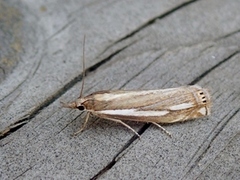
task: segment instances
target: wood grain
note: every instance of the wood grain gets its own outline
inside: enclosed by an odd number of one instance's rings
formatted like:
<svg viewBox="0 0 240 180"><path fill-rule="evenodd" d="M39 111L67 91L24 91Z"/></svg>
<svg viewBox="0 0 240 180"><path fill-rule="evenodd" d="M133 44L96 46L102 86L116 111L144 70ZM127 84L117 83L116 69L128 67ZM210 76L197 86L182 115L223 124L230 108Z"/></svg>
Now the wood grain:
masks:
<svg viewBox="0 0 240 180"><path fill-rule="evenodd" d="M0 145L0 179L119 179L238 179L240 175L239 169L240 95L240 4L239 0L226 1L222 0L164 1L151 0L117 1L112 0L102 1L23 1L11 0L0 2L0 9L4 8L6 13L0 13L0 46L0 130L1 134ZM60 101L69 102L79 97L82 73L82 42L86 34L86 64L85 95L101 90L128 89L152 89L169 88L196 83L209 90L213 98L212 115L204 119L164 126L174 137L170 138L155 127L148 124L128 122L141 136L141 141L121 125L92 117L87 129L75 138L71 136L81 125L84 114L60 107Z"/></svg>

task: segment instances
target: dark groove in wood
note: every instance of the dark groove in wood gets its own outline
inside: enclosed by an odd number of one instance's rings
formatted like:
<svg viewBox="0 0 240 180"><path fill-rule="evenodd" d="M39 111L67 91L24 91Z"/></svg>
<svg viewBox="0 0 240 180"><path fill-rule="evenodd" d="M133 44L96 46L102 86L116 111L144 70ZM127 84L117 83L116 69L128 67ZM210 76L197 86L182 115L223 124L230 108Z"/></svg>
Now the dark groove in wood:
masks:
<svg viewBox="0 0 240 180"><path fill-rule="evenodd" d="M215 69L221 65L229 60L234 56L240 52L238 51L236 51L229 56L218 63L214 66L209 69L202 74L191 82L189 85L193 85L197 83L198 82L207 75Z"/></svg>
<svg viewBox="0 0 240 180"><path fill-rule="evenodd" d="M139 139L140 138L136 135L133 135L132 137L123 147L114 157L110 163L109 163L101 170L94 176L91 178L89 179L94 180L95 180L106 172L113 167L116 163L116 162L120 160L121 158L118 157L121 153L125 151L135 140ZM146 123L146 124L142 126L138 132L138 133L140 136L148 129L151 124L150 123Z"/></svg>

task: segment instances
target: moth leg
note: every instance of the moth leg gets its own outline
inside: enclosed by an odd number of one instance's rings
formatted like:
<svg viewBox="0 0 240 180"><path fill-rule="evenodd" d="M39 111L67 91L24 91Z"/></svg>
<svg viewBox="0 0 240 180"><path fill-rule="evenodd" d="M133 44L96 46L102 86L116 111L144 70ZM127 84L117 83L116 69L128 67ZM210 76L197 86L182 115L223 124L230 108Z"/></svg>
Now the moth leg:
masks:
<svg viewBox="0 0 240 180"><path fill-rule="evenodd" d="M87 124L89 117L90 113L89 111L86 115L86 117L84 123L80 129L72 135L74 135L74 136L82 132L85 128Z"/></svg>
<svg viewBox="0 0 240 180"><path fill-rule="evenodd" d="M112 118L108 118L106 119L111 120L115 122L119 123L123 125L129 129L133 132L140 138L140 136L135 130L125 123L120 120Z"/></svg>
<svg viewBox="0 0 240 180"><path fill-rule="evenodd" d="M150 122L155 125L165 132L165 133L171 137L172 137L171 133L169 132L164 128L160 125L155 122Z"/></svg>

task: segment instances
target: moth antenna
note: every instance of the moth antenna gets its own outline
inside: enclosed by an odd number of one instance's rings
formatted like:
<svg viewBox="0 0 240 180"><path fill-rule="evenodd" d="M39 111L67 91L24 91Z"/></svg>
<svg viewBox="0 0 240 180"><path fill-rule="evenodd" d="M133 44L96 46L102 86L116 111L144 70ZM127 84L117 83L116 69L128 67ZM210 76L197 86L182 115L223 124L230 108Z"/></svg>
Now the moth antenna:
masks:
<svg viewBox="0 0 240 180"><path fill-rule="evenodd" d="M85 36L84 34L83 41L83 53L82 51L83 55L83 59L82 64L83 69L82 78L82 85L80 93L80 96L79 96L81 99L83 92L84 85L85 73Z"/></svg>

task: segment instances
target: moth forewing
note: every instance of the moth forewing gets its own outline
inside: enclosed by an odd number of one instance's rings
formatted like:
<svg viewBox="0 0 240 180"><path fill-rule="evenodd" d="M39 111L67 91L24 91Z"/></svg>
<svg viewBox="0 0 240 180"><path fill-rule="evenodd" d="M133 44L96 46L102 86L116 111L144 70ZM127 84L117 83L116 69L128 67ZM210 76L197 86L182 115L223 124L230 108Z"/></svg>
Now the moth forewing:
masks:
<svg viewBox="0 0 240 180"><path fill-rule="evenodd" d="M84 98L86 100L82 104L87 110L96 115L100 117L109 118L114 118L124 120L141 121L148 122L167 123L171 123L175 122L188 120L205 116L209 114L210 99L208 91L196 85L194 86L187 86L175 88L157 90L139 91L107 91L97 92L88 96Z"/></svg>

